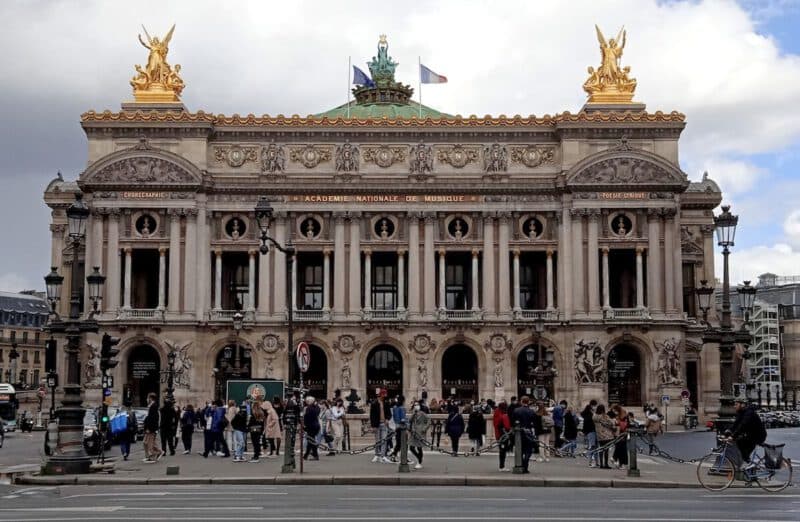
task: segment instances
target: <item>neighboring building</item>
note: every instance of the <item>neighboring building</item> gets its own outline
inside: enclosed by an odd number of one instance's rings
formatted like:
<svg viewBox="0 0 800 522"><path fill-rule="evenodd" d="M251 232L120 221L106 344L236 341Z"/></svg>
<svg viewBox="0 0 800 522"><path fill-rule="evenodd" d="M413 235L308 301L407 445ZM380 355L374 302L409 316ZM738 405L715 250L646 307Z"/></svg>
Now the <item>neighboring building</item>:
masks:
<svg viewBox="0 0 800 522"><path fill-rule="evenodd" d="M749 319L749 329L753 337L753 341L748 349L750 356L746 363L749 375L747 384L751 384L753 388L761 390L763 397L767 397L767 389L771 397L782 396L782 382L780 338L778 305L773 305L757 300L754 305L752 314Z"/></svg>
<svg viewBox="0 0 800 522"><path fill-rule="evenodd" d="M37 387L45 376L44 365L44 338L43 328L47 322L49 309L46 299L38 292L24 292L18 293L0 292L0 327L2 334L0 338L0 382L12 383L22 389ZM11 352L17 353L15 358Z"/></svg>
<svg viewBox="0 0 800 522"><path fill-rule="evenodd" d="M635 407L689 390L703 413L716 410L719 386L718 353L702 350L693 292L701 279L714 280L713 214L722 194L710 178L691 184L679 165L679 138L685 123L682 113L645 113L644 106L619 99L610 104L594 93L605 84L597 70L586 84L593 96L580 113L540 117L454 117L410 101L412 89L395 81L393 64L384 39L370 67L376 86L358 86L353 103L310 117L231 116L189 111L172 99L155 102L137 90L137 103L124 104L122 112L86 112L80 122L89 139L87 167L74 183L55 178L45 191L45 201L52 210L52 263L66 279L62 295L69 295L70 269L86 273L97 265L108 278L99 316L102 331L122 338L115 399L126 386L139 404L150 391L160 392L169 349L178 348L179 401L199 403L223 392L227 378L293 378L286 351L287 284L294 288L295 338L311 344L311 367L305 378L314 396L332 396L335 389L356 388L362 397L373 397L378 385L410 397L498 398L531 393L582 403L593 398ZM260 196L268 196L276 212L270 232L281 243L291 240L297 250L296 271L287 275L284 255L274 250L259 256L259 236L253 210ZM65 237L66 209L79 189L92 209L84 250L74 262ZM89 400L99 400L98 336L91 336L83 368ZM238 307L245 315L244 329L236 335L231 320Z"/></svg>

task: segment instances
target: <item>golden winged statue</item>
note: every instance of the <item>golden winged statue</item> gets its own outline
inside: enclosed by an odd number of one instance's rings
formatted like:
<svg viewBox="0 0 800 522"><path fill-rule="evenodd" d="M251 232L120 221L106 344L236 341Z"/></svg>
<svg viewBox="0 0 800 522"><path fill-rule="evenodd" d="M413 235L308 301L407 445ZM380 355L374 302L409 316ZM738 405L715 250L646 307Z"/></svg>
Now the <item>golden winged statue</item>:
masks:
<svg viewBox="0 0 800 522"><path fill-rule="evenodd" d="M598 40L601 52L601 66L596 70L591 65L588 69L590 76L583 85L584 90L589 94L589 103L631 103L636 85L636 80L629 77L630 67L621 67L620 62L626 42L626 30L622 27L617 36L607 41L598 26L595 25Z"/></svg>
<svg viewBox="0 0 800 522"><path fill-rule="evenodd" d="M154 103L171 102L177 102L185 84L179 75L181 65L170 66L167 60L169 45L175 28L174 24L164 38L152 37L142 25L147 42L138 34L140 44L149 50L149 54L146 67L135 66L136 74L132 79L130 83L133 89L136 102Z"/></svg>

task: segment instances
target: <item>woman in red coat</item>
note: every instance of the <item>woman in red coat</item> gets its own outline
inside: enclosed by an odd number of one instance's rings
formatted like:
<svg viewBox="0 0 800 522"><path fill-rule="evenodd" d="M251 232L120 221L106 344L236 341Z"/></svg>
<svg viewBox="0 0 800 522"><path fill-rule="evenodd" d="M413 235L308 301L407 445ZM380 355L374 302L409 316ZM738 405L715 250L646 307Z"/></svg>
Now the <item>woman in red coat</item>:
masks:
<svg viewBox="0 0 800 522"><path fill-rule="evenodd" d="M511 424L508 412L508 406L506 402L502 400L494 411L493 418L493 423L496 440L500 440L504 435L511 432ZM499 471L512 471L505 467L506 454L514 442L512 441L510 434L506 441L499 444Z"/></svg>

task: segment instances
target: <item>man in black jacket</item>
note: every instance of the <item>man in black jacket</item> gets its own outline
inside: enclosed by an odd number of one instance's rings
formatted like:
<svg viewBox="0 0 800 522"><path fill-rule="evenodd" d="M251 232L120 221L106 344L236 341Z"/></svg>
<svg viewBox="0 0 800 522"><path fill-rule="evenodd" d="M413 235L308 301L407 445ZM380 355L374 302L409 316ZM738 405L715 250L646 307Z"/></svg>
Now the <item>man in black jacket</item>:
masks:
<svg viewBox="0 0 800 522"><path fill-rule="evenodd" d="M750 456L757 445L763 443L767 437L767 432L757 412L753 406L749 406L744 399L735 401L736 418L730 429L730 435L734 439L744 461L750 464Z"/></svg>
<svg viewBox="0 0 800 522"><path fill-rule="evenodd" d="M166 399L163 406L160 411L160 426L161 446L164 450L164 454L169 446L170 455L175 456L175 436L177 428L178 419L173 404Z"/></svg>
<svg viewBox="0 0 800 522"><path fill-rule="evenodd" d="M388 429L388 425L389 421L392 417L390 403L386 400L387 390L381 388L375 401L370 405L370 425L375 431L375 454L371 462L390 462L387 456L388 449L386 441L389 434Z"/></svg>
<svg viewBox="0 0 800 522"><path fill-rule="evenodd" d="M148 394L148 413L144 420L144 438L143 443L145 451L145 457L144 462L151 463L158 461L163 454L161 449L157 446L156 437L159 426L159 414L157 402L157 398L155 392Z"/></svg>
<svg viewBox="0 0 800 522"><path fill-rule="evenodd" d="M533 450L533 444L536 437L534 430L534 419L535 415L532 409L530 409L530 400L528 396L523 396L520 401L520 405L515 409L511 418L512 427L519 425L522 431L521 438L521 450L523 473L529 473L529 463Z"/></svg>

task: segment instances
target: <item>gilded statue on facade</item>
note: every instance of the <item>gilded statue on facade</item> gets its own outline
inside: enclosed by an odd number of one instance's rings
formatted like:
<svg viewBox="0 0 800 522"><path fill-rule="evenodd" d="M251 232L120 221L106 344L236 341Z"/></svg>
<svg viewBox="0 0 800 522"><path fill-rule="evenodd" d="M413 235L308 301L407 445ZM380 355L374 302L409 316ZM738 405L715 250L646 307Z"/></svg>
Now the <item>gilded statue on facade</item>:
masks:
<svg viewBox="0 0 800 522"><path fill-rule="evenodd" d="M139 34L139 40L142 45L149 50L149 54L146 67L135 66L136 74L132 79L130 83L133 88L136 102L154 103L177 102L185 84L179 75L181 65L170 66L167 61L168 47L175 28L174 24L162 40L157 37L151 37L143 25L143 27L147 42Z"/></svg>
<svg viewBox="0 0 800 522"><path fill-rule="evenodd" d="M636 85L636 80L629 77L630 66L621 67L620 62L626 42L626 32L623 26L616 38L607 41L598 26L595 25L596 31L601 52L601 66L596 70L591 65L588 69L590 76L583 85L584 90L589 94L589 103L631 103Z"/></svg>

